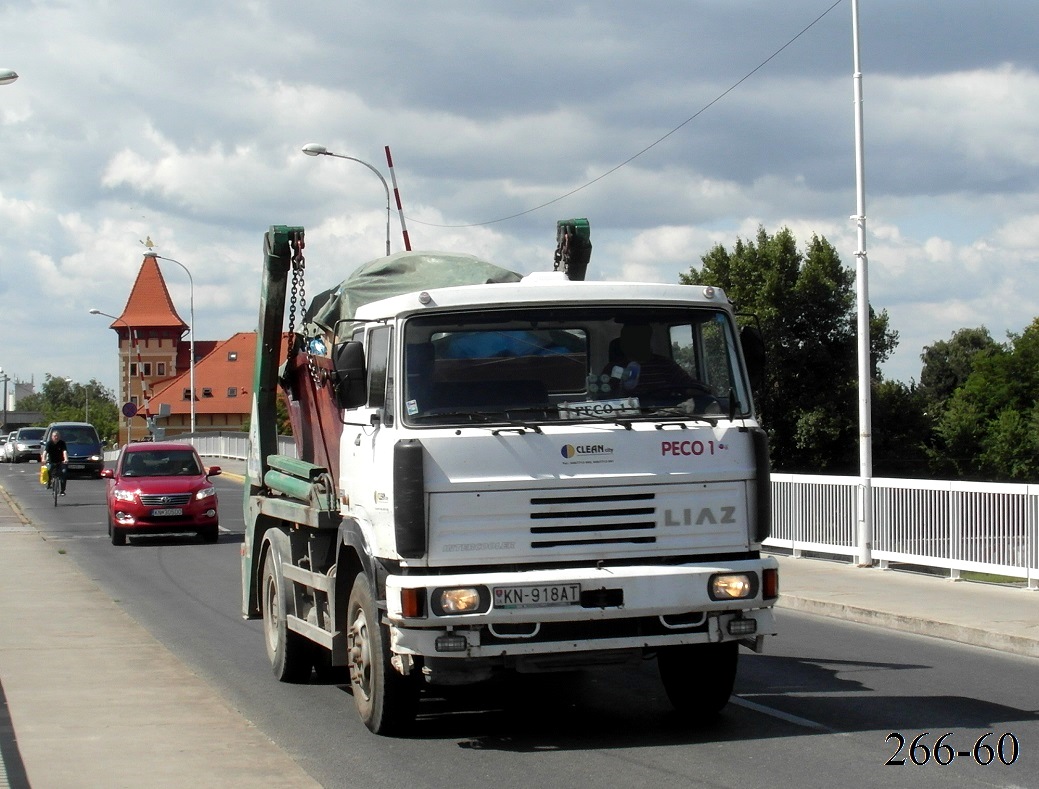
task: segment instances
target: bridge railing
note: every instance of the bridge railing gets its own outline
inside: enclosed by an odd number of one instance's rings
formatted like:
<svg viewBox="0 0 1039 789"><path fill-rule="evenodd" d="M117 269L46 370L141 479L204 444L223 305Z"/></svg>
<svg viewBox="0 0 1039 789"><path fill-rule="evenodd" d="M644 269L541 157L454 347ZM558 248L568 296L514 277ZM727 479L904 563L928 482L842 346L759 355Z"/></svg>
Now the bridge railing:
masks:
<svg viewBox="0 0 1039 789"><path fill-rule="evenodd" d="M1039 589L1039 485L877 478L871 480L873 523L872 558L883 566L898 563L948 570L954 578L967 571L1022 578L1031 589ZM807 552L857 556L856 533L860 517L862 488L858 477L779 474L772 474L773 531L765 546L788 549L797 555Z"/></svg>

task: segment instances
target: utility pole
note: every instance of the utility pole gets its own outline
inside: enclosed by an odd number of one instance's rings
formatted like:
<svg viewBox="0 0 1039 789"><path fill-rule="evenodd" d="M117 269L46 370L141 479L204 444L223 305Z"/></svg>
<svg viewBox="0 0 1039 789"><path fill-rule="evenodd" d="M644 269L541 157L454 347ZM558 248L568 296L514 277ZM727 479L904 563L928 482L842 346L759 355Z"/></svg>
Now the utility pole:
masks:
<svg viewBox="0 0 1039 789"><path fill-rule="evenodd" d="M3 386L3 417L2 428L4 433L11 432L7 430L8 406L8 390L7 386L10 379L8 375L0 367L0 376L2 376Z"/></svg>
<svg viewBox="0 0 1039 789"><path fill-rule="evenodd" d="M871 367L868 286L868 266L865 229L866 225L863 126L862 79L859 50L859 25L858 0L852 0L853 30L853 82L855 117L856 212L852 218L857 224L856 278L857 300L860 461L860 503L857 536L858 555L857 564L864 567L872 566L873 519L872 504Z"/></svg>

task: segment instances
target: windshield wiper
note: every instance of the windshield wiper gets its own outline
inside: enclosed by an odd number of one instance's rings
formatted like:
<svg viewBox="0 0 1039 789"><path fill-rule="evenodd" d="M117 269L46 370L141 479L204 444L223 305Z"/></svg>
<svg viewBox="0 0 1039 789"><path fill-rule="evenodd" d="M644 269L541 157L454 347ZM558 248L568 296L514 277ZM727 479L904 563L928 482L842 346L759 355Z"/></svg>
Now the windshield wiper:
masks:
<svg viewBox="0 0 1039 789"><path fill-rule="evenodd" d="M491 415L500 412L486 412L467 410L444 410L442 411L431 411L418 414L411 416L410 419L414 421L419 421L441 419L465 419L470 422L477 421L483 423L492 421Z"/></svg>
<svg viewBox="0 0 1039 789"><path fill-rule="evenodd" d="M715 427L722 414L710 415L700 412L695 412L682 407L679 405L674 406L642 406L641 411L643 415L655 419L665 417L676 417L686 421L693 421L706 423Z"/></svg>

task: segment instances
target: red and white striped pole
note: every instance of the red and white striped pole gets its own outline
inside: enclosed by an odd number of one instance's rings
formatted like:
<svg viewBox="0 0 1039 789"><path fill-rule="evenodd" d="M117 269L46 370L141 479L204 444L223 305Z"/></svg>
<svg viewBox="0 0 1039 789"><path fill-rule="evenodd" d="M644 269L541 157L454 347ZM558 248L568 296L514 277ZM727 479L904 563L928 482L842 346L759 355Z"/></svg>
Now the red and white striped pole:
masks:
<svg viewBox="0 0 1039 789"><path fill-rule="evenodd" d="M411 251L410 239L406 228L402 205L396 180L389 146L385 146L385 153L393 187L393 191L397 206L402 229L405 251Z"/></svg>

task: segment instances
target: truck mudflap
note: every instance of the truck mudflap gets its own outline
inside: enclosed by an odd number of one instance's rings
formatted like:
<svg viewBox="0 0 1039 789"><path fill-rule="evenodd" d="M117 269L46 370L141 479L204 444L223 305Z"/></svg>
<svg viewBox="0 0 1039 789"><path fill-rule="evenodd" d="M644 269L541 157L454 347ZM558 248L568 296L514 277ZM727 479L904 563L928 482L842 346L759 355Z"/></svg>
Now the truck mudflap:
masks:
<svg viewBox="0 0 1039 789"><path fill-rule="evenodd" d="M742 640L752 648L760 649L762 636L776 633L772 607L776 601L778 564L773 557L715 564L643 565L616 567L565 568L522 572L469 573L445 576L389 576L386 580L387 621L391 629L391 643L394 653L446 657L485 657L559 651L607 650ZM720 599L716 581L735 577L744 587L744 597ZM472 601L471 613L456 613L443 603L457 589Z"/></svg>

